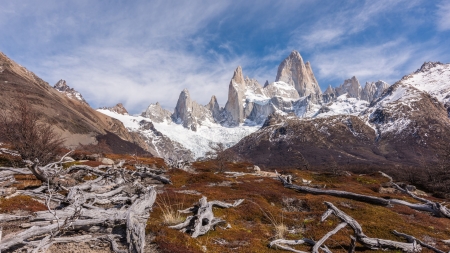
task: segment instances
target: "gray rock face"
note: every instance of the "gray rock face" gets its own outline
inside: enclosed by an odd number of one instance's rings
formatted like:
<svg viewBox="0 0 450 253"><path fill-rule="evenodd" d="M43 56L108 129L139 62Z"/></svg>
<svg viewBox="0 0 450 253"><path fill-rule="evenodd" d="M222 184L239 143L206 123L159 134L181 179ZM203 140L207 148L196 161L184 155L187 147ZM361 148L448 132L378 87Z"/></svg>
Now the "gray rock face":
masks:
<svg viewBox="0 0 450 253"><path fill-rule="evenodd" d="M166 159L192 161L194 157L193 153L177 142L172 140L160 132L154 127L153 123L148 121L143 120L139 123L141 132L138 132L145 141L148 146L148 148L155 156L162 157Z"/></svg>
<svg viewBox="0 0 450 253"><path fill-rule="evenodd" d="M66 81L61 79L55 84L53 88L54 88L60 92L65 94L68 97L72 99L78 100L87 105L89 105L88 104L79 92L75 90L67 85Z"/></svg>
<svg viewBox="0 0 450 253"><path fill-rule="evenodd" d="M312 94L316 95L320 95L322 93L317 81L313 73L310 63L308 61L305 65L301 56L298 52L294 50L279 66L276 79L276 82L282 81L291 85L295 87L298 92L300 97L307 96Z"/></svg>
<svg viewBox="0 0 450 253"><path fill-rule="evenodd" d="M226 121L229 125L238 125L244 121L244 110L245 88L246 87L242 72L242 68L239 66L235 71L233 77L230 82L229 87L228 100L225 106L225 113L224 117Z"/></svg>
<svg viewBox="0 0 450 253"><path fill-rule="evenodd" d="M221 109L217 101L216 95L215 97L214 94L211 98L210 102L206 105L206 107L210 112L211 110L212 116L216 122L220 122L221 120Z"/></svg>
<svg viewBox="0 0 450 253"><path fill-rule="evenodd" d="M177 104L173 114L172 113L172 118L176 123L181 124L186 128L196 131L201 122L208 119L213 122L215 121L212 116L212 112L205 107L200 105L196 102L191 100L188 90L184 89L180 94Z"/></svg>
<svg viewBox="0 0 450 253"><path fill-rule="evenodd" d="M172 113L169 111L165 109L163 109L160 105L158 101L156 104L150 104L146 110L140 115L142 116L150 119L154 122L160 123L166 121L170 121Z"/></svg>
<svg viewBox="0 0 450 253"><path fill-rule="evenodd" d="M362 92L362 88L358 80L354 75L351 79L349 79L345 80L343 84L341 84L338 88L337 86L335 90L336 92L336 96L340 96L346 93L347 93L349 97L360 99L361 99Z"/></svg>
<svg viewBox="0 0 450 253"><path fill-rule="evenodd" d="M328 87L322 95L322 102L324 103L328 103L333 101L336 97L336 93L334 88L330 85Z"/></svg>
<svg viewBox="0 0 450 253"><path fill-rule="evenodd" d="M366 84L362 93L361 99L371 102L376 99L380 97L381 95L389 86L390 85L385 82L380 80L376 82L366 82Z"/></svg>

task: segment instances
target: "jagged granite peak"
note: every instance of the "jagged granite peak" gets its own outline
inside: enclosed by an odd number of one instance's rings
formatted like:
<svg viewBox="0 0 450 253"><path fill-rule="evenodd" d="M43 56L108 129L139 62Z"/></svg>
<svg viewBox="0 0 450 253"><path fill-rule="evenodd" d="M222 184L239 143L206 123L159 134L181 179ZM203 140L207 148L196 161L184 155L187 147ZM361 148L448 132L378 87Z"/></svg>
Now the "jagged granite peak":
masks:
<svg viewBox="0 0 450 253"><path fill-rule="evenodd" d="M225 108L224 117L227 124L233 126L238 125L243 122L245 117L244 114L244 107L245 93L246 87L242 72L242 67L238 66L234 73L229 85L228 99Z"/></svg>
<svg viewBox="0 0 450 253"><path fill-rule="evenodd" d="M214 123L214 120L212 116L212 112L205 107L190 99L190 95L187 89L184 89L180 94L177 104L175 108L174 112L171 117L178 124L182 124L186 128L196 131L198 127L203 121L208 120Z"/></svg>
<svg viewBox="0 0 450 253"><path fill-rule="evenodd" d="M213 117L216 122L220 122L221 120L221 109L218 103L216 96L213 95L210 100L210 101L206 106L206 108L210 111L211 111Z"/></svg>
<svg viewBox="0 0 450 253"><path fill-rule="evenodd" d="M267 79L266 82L265 82L263 87L265 88L265 87L269 85L269 81Z"/></svg>
<svg viewBox="0 0 450 253"><path fill-rule="evenodd" d="M366 84L362 92L361 99L370 102L380 97L383 92L389 87L389 84L381 80L380 80L376 82L366 82Z"/></svg>
<svg viewBox="0 0 450 253"><path fill-rule="evenodd" d="M238 84L245 84L245 80L243 76L242 67L240 66L238 66L234 72L232 79L232 81L233 81Z"/></svg>
<svg viewBox="0 0 450 253"><path fill-rule="evenodd" d="M86 104L88 104L79 92L75 90L67 85L66 81L61 79L54 85L54 88L58 91L65 94L69 98L78 100Z"/></svg>
<svg viewBox="0 0 450 253"><path fill-rule="evenodd" d="M340 96L346 93L349 97L354 98L361 99L362 88L358 80L354 75L353 77L344 81L345 82L335 89L337 97L338 96Z"/></svg>
<svg viewBox="0 0 450 253"><path fill-rule="evenodd" d="M112 107L102 107L99 109L107 110L120 114L124 115L128 115L128 111L125 108L122 103L118 103L118 104Z"/></svg>
<svg viewBox="0 0 450 253"><path fill-rule="evenodd" d="M322 93L318 83L313 73L310 63L308 62L305 64L299 52L294 50L287 58L282 61L278 68L276 82L282 81L291 85L295 87L301 97L311 95L319 95Z"/></svg>
<svg viewBox="0 0 450 253"><path fill-rule="evenodd" d="M324 92L324 94L335 94L335 90L334 89L330 84Z"/></svg>

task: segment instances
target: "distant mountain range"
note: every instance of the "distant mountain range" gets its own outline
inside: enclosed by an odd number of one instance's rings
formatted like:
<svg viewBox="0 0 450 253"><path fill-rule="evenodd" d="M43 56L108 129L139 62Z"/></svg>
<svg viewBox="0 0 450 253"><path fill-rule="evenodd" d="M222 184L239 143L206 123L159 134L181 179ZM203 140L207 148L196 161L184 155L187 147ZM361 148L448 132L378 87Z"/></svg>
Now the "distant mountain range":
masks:
<svg viewBox="0 0 450 253"><path fill-rule="evenodd" d="M106 131L114 133L124 140L134 143L156 156L174 159L192 160L201 157L210 150L209 145L220 142L231 148L242 158L263 166L299 166L303 163L299 156L305 157L312 165L323 165L328 163L347 164L373 164L381 166L410 165L436 160L436 153L450 141L450 64L428 62L413 73L404 77L392 86L383 81L367 82L363 88L354 75L335 88L330 86L322 93L309 62L305 62L296 50L279 64L275 82L262 85L256 80L244 77L242 67L237 67L229 84L228 99L224 107L220 107L216 97L212 96L208 105L201 105L192 100L188 90L182 90L173 112L163 109L158 103L152 104L139 116L129 115L122 104L108 108L100 108L96 112L91 109L80 93L69 87L64 80L60 80L53 88L33 74L1 54L0 75L2 94L14 94L20 85L3 85L3 83L13 82L34 87L27 92L23 87L22 92L33 101L48 121L59 122L55 125L74 140L81 136L92 139ZM51 95L43 97L32 91L39 87ZM68 121L66 111L74 112L79 118ZM61 104L50 109L46 105L57 102ZM13 108L3 102L2 108ZM59 117L65 112L66 117Z"/></svg>

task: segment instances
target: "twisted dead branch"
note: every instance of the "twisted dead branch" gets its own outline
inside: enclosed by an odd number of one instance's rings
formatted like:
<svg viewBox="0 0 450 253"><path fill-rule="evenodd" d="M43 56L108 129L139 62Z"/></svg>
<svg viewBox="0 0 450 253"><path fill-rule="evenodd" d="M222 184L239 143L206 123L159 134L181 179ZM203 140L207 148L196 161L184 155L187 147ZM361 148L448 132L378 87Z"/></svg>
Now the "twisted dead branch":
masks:
<svg viewBox="0 0 450 253"><path fill-rule="evenodd" d="M235 207L241 204L245 200L243 199L238 200L231 204L219 201L212 201L208 202L206 197L202 197L197 204L190 208L183 210L179 210L180 213L193 213L194 215L187 217L186 221L177 225L170 226L170 228L176 229L189 234L194 238L207 233L210 229L214 229L216 225L225 222L225 221L219 218L214 217L212 209L215 206L222 208L226 208Z"/></svg>

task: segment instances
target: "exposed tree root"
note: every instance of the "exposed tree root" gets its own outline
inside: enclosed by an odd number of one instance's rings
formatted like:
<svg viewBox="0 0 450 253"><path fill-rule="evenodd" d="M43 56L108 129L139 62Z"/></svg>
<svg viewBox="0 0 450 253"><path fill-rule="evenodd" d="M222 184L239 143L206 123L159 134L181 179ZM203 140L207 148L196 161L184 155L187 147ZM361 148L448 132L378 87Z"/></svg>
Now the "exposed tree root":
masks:
<svg viewBox="0 0 450 253"><path fill-rule="evenodd" d="M212 210L213 206L224 208L236 207L244 201L243 199L238 200L231 204L219 201L212 201L208 202L206 197L202 197L197 204L192 207L185 210L179 210L179 212L184 213L192 213L195 215L187 217L186 221L177 225L171 226L169 227L175 229L191 234L190 235L194 238L207 233L210 229L214 229L216 225L225 221L219 218L215 218Z"/></svg>

